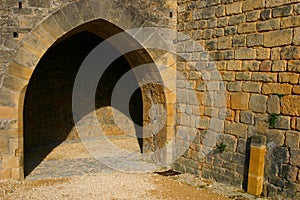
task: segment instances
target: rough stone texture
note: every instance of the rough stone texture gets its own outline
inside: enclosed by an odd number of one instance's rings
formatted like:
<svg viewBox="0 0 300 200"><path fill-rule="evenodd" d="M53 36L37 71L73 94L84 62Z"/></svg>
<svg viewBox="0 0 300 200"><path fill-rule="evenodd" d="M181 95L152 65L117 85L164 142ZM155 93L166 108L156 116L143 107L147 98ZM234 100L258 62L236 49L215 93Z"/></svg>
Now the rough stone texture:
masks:
<svg viewBox="0 0 300 200"><path fill-rule="evenodd" d="M204 11L202 18L192 19L178 17L183 24L178 30L183 33L198 34L197 41L201 44L209 44L206 49L213 60L218 61L218 68L225 84L224 85L227 91L227 107L224 130L225 134L229 134L238 138L237 152L245 157L246 151L246 138L259 134L267 136L267 148L266 165L263 194L267 196L293 199L296 189L299 184L295 178L296 170L290 161L289 148L298 147L297 138L296 132L300 130L299 109L300 101L298 97L300 93L299 84L300 59L299 40L300 36L299 23L300 6L297 0L261 0L235 1L218 1L214 4L209 1L201 1L201 6L184 11L186 16L191 12ZM221 156L206 159L201 175L234 185L230 173L224 173L226 161L222 160ZM186 1L178 1L179 6L186 8L195 1L184 0ZM270 128L269 116L277 113L274 128ZM201 27L189 28L192 23L201 23ZM227 158L238 161L238 156L234 154ZM283 166L287 173L278 176ZM238 166L236 172L243 178ZM239 133L237 128L244 131ZM204 33L201 37L198 32Z"/></svg>
<svg viewBox="0 0 300 200"><path fill-rule="evenodd" d="M0 178L10 178L22 173L21 163L23 132L18 117L23 115L15 108L20 107L20 92L30 79L40 58L49 47L60 37L73 29L72 34L77 34L75 27L96 18L103 18L113 23L108 26L92 26L91 32L100 34L104 38L118 32L115 25L124 29L137 28L144 26L155 26L176 29L185 35L171 41L178 44L177 50L184 59L174 58L172 68L177 70L183 77L178 76L177 95L183 102L175 102L175 95L170 98L174 103L167 106L168 120L166 129L162 129L157 141L152 137L144 144L152 150L164 146L164 137L172 138L172 132L180 132L177 144L190 147L174 165L179 169L240 187L246 179L245 172L249 158L248 139L260 133L267 137L267 149L264 185L264 195L272 197L298 199L294 196L299 187L299 175L296 169L299 162L299 138L300 124L299 89L300 53L300 6L298 0L251 0L247 1L233 0L196 1L192 0L165 1L155 0L121 0L107 1L87 0L71 1L29 0L24 2L23 9L18 9L17 1L2 1L0 11L0 107L1 111L0 130L6 130L0 134ZM147 110L151 102L164 102L162 97L163 89L152 86L143 100L146 106L143 119L146 124L150 121ZM170 63L171 56L161 51L149 51L151 57L160 65ZM141 64L147 58L146 51L127 57L130 63ZM60 70L54 67L53 74L53 87L67 87L64 77L57 78L57 74ZM112 132L118 132L110 116L102 113L105 117L103 126ZM270 114L279 114L274 128L270 128L269 119ZM215 148L223 142L229 146L223 153L215 153ZM202 136L210 130L213 140L203 144ZM63 112L64 98L58 98L56 109ZM184 125L184 129L177 130L176 126ZM156 45L158 41L148 40L148 42ZM194 138L190 137L190 132L198 136ZM49 113L49 117L55 119L55 115ZM189 35L195 42L188 40ZM164 36L166 42L169 36ZM201 60L202 65L196 63ZM47 88L41 90L46 93Z"/></svg>

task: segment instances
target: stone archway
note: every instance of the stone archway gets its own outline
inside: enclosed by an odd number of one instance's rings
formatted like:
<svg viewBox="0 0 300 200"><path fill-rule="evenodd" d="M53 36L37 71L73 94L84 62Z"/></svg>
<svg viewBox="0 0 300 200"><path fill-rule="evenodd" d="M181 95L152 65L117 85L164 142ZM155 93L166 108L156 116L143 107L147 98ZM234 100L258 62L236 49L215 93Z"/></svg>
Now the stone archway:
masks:
<svg viewBox="0 0 300 200"><path fill-rule="evenodd" d="M139 28L144 25L155 24L140 16L129 12L127 8L117 5L111 1L92 1L82 0L68 5L49 16L30 32L22 41L15 55L13 60L8 67L8 72L4 81L3 85L9 92L8 104L4 107L6 115L5 118L9 118L14 123L9 130L8 134L12 136L9 141L12 145L10 154L3 158L3 163L2 168L6 173L6 177L19 179L24 177L23 173L23 154L24 156L23 135L24 131L23 126L23 104L27 85L38 63L48 49L57 42L67 33L82 25L97 19L104 19L102 20L110 23L106 30L100 30L95 29L94 32L101 33L104 39L122 30L127 30L133 28ZM168 117L168 127L165 127L169 132L173 130L174 120L174 116L169 115L172 117ZM151 53L151 50L148 55L153 58L155 62L165 62L155 59L156 52ZM174 104L167 104L167 109L174 108ZM109 14L107 12L107 7L112 8ZM140 52L142 59L145 54ZM130 55L128 62L131 64ZM168 136L173 135L168 132ZM175 60L172 61L175 65ZM140 63L137 60L136 64Z"/></svg>

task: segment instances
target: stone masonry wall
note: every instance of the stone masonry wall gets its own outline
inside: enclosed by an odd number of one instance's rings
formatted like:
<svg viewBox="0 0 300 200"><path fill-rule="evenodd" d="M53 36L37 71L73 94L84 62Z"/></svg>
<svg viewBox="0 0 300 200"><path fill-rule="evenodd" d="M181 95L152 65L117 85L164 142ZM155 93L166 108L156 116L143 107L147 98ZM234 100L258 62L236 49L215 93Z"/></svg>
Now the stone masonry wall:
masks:
<svg viewBox="0 0 300 200"><path fill-rule="evenodd" d="M195 82L195 71L191 70L191 65L201 59L193 52L189 51L189 45L180 48L179 53L190 59L185 60L180 59L177 67L179 71L186 72L190 81L198 92L204 93L208 90L222 90L218 87L224 87L226 94L226 118L219 122L219 126L224 126L218 141L210 145L217 150L221 143L226 144L225 152L215 152L207 154L206 158L201 157L201 147L203 140L196 137L186 154L180 158L176 165L178 169L194 173L198 173L205 178L211 178L226 183L246 187L248 170L249 146L252 135L259 134L266 137L267 145L264 185L264 195L279 198L280 195L291 198L299 198L300 194L300 92L300 46L300 0L192 0L178 0L178 31L187 35L206 50L222 77L222 84L201 84L201 81L208 79L203 72ZM213 109L205 107L211 99L200 98L202 102L200 106L200 121L197 127L199 135L210 128L207 119L215 115L220 117L221 113ZM213 80L212 73L208 80Z"/></svg>

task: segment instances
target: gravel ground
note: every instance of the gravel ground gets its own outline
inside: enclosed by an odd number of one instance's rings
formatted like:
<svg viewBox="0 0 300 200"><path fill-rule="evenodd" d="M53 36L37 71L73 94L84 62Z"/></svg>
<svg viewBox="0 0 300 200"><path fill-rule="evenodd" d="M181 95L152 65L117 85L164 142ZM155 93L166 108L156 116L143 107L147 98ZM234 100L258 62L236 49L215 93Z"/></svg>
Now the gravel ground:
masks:
<svg viewBox="0 0 300 200"><path fill-rule="evenodd" d="M181 200L186 199L193 200L224 200L235 199L239 200L248 199L259 199L244 192L239 189L207 180L202 180L191 175L185 174L167 177L150 172L144 173L131 173L127 170L123 172L113 170L98 164L94 164L93 157L83 144L77 141L68 141L53 149L47 156L31 173L24 181L0 180L0 200L52 200L56 199L61 200L125 200L143 199L166 200ZM123 148L130 152L137 151L136 141L124 138L120 139L115 139L111 139L119 148ZM34 160L39 158L41 150L48 150L44 146L43 148L29 154L29 160L34 162ZM87 145L98 147L105 150L105 143L100 140L93 140ZM112 151L107 151L105 155L108 158L114 158L120 156ZM147 167L150 163L142 161L137 163L137 167L142 168ZM135 157L123 158L127 160L135 161ZM119 161L114 164L119 164ZM126 163L130 165L133 163Z"/></svg>
<svg viewBox="0 0 300 200"><path fill-rule="evenodd" d="M132 199L143 199L148 200L152 199L156 200L163 199L200 199L221 200L225 200L229 198L216 194L206 190L200 190L194 187L182 183L171 178L149 173L141 174L128 174L116 172L111 173L102 173L77 177L57 179L37 180L26 180L21 182L15 181L0 181L0 199L7 200L42 200L65 199L77 200L86 199L96 200L103 199L113 200Z"/></svg>

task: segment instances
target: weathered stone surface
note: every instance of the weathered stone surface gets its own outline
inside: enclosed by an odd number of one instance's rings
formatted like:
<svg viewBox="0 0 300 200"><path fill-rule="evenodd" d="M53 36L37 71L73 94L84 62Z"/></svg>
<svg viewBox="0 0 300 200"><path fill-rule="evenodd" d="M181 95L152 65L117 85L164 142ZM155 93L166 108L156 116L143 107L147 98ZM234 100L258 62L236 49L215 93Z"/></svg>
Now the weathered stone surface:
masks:
<svg viewBox="0 0 300 200"><path fill-rule="evenodd" d="M236 75L236 80L247 81L251 80L251 73L249 72L237 72Z"/></svg>
<svg viewBox="0 0 300 200"><path fill-rule="evenodd" d="M261 34L249 34L251 35L247 35L247 46L251 47L254 46L259 46L263 44L263 35Z"/></svg>
<svg viewBox="0 0 300 200"><path fill-rule="evenodd" d="M300 103L299 105L300 100L300 96L296 95L287 95L289 96L284 96L282 99L282 103L281 112L285 115L299 116L300 114Z"/></svg>
<svg viewBox="0 0 300 200"><path fill-rule="evenodd" d="M279 71L286 71L287 67L287 62L282 60L277 60L279 61L273 61L272 66L272 71L276 72Z"/></svg>
<svg viewBox="0 0 300 200"><path fill-rule="evenodd" d="M291 94L292 90L292 86L289 84L272 83L267 83L263 85L262 89L262 93L265 94L284 94L286 95Z"/></svg>
<svg viewBox="0 0 300 200"><path fill-rule="evenodd" d="M287 131L286 136L286 145L291 148L296 149L300 147L300 132L298 131Z"/></svg>
<svg viewBox="0 0 300 200"><path fill-rule="evenodd" d="M293 94L298 94L299 96L300 92L300 86L296 85L293 87Z"/></svg>
<svg viewBox="0 0 300 200"><path fill-rule="evenodd" d="M299 167L300 165L300 150L291 150L290 153L291 155L290 160L292 165L297 166Z"/></svg>
<svg viewBox="0 0 300 200"><path fill-rule="evenodd" d="M245 33L251 33L256 32L256 24L254 23L242 23L244 24L240 24L238 27L238 33L242 34Z"/></svg>
<svg viewBox="0 0 300 200"><path fill-rule="evenodd" d="M282 28L285 29L283 28L299 27L300 25L300 16L292 16L284 18L281 21L281 28Z"/></svg>
<svg viewBox="0 0 300 200"><path fill-rule="evenodd" d="M218 49L227 49L231 48L232 44L232 40L231 37L222 37L218 38Z"/></svg>
<svg viewBox="0 0 300 200"><path fill-rule="evenodd" d="M247 11L256 9L261 8L263 8L265 5L265 1L263 0L249 0L245 2L244 1L243 7L243 11Z"/></svg>
<svg viewBox="0 0 300 200"><path fill-rule="evenodd" d="M237 2L230 4L226 5L226 13L227 15L240 14L242 11L242 2Z"/></svg>
<svg viewBox="0 0 300 200"><path fill-rule="evenodd" d="M252 81L256 81L269 82L276 82L277 80L277 74L271 73L260 73L254 72L256 73L252 73Z"/></svg>
<svg viewBox="0 0 300 200"><path fill-rule="evenodd" d="M284 131L280 130L268 130L266 133L267 139L267 143L271 142L275 142L276 144L281 146L284 145L284 141L285 139L284 135Z"/></svg>
<svg viewBox="0 0 300 200"><path fill-rule="evenodd" d="M230 82L229 84L228 82L227 89L228 91L235 92L240 92L242 87L242 83L240 82Z"/></svg>
<svg viewBox="0 0 300 200"><path fill-rule="evenodd" d="M261 89L262 83L250 82L244 82L242 86L242 91L245 92L256 93L260 93L261 91Z"/></svg>
<svg viewBox="0 0 300 200"><path fill-rule="evenodd" d="M226 133L237 136L238 137L244 138L244 140L247 136L247 125L239 123L237 123L225 122L225 133Z"/></svg>
<svg viewBox="0 0 300 200"><path fill-rule="evenodd" d="M260 66L260 71L266 72L270 72L271 70L272 62L270 61L263 61L263 63L262 61L260 65L259 68Z"/></svg>
<svg viewBox="0 0 300 200"><path fill-rule="evenodd" d="M249 107L250 110L254 112L262 113L266 112L266 110L267 104L266 106L267 101L267 97L263 95L252 94L250 98Z"/></svg>
<svg viewBox="0 0 300 200"><path fill-rule="evenodd" d="M281 57L282 59L291 60L296 60L300 58L300 48L295 46L291 46L293 47L284 47L281 52Z"/></svg>
<svg viewBox="0 0 300 200"><path fill-rule="evenodd" d="M272 15L275 19L275 17L280 17L292 15L293 6L291 5L286 5L288 6L284 6L275 8L272 9Z"/></svg>
<svg viewBox="0 0 300 200"><path fill-rule="evenodd" d="M298 45L300 45L300 28L295 28L294 31L294 35L293 44Z"/></svg>
<svg viewBox="0 0 300 200"><path fill-rule="evenodd" d="M270 113L274 113L279 114L280 112L280 98L276 95L272 95L268 98L267 105L267 112Z"/></svg>
<svg viewBox="0 0 300 200"><path fill-rule="evenodd" d="M279 82L284 83L286 83L297 84L299 79L299 74L293 73L280 73L279 76Z"/></svg>
<svg viewBox="0 0 300 200"><path fill-rule="evenodd" d="M28 0L28 5L31 7L36 7L49 8L50 6L50 0Z"/></svg>
<svg viewBox="0 0 300 200"><path fill-rule="evenodd" d="M254 123L254 113L253 113L249 111L241 111L240 114L240 120L241 122L246 124L253 125Z"/></svg>
<svg viewBox="0 0 300 200"><path fill-rule="evenodd" d="M270 31L280 29L280 19L271 19L269 20L257 23L257 30L260 31Z"/></svg>
<svg viewBox="0 0 300 200"><path fill-rule="evenodd" d="M299 72L300 70L300 61L296 60L294 61L289 61L288 64L288 71L293 72Z"/></svg>
<svg viewBox="0 0 300 200"><path fill-rule="evenodd" d="M236 71L241 70L242 62L240 61L229 61L227 64L227 70L231 70L229 71L233 70Z"/></svg>
<svg viewBox="0 0 300 200"><path fill-rule="evenodd" d="M246 36L244 35L237 35L233 37L232 41L232 45L235 46L245 46L246 44Z"/></svg>
<svg viewBox="0 0 300 200"><path fill-rule="evenodd" d="M248 110L248 106L249 98L250 95L247 93L241 92L237 92L239 93L235 93L231 94L231 107L232 109L243 110Z"/></svg>
<svg viewBox="0 0 300 200"><path fill-rule="evenodd" d="M251 60L256 58L256 51L253 49L247 48L243 48L245 49L241 49L235 50L235 59L242 60Z"/></svg>
<svg viewBox="0 0 300 200"><path fill-rule="evenodd" d="M284 116L279 116L277 119L276 123L275 124L275 128L279 129L288 130L290 129L290 119L291 121L290 117Z"/></svg>
<svg viewBox="0 0 300 200"><path fill-rule="evenodd" d="M273 47L285 45L291 44L292 42L293 31L291 30L281 30L277 31L274 31L265 33L264 36L264 46L269 47Z"/></svg>

